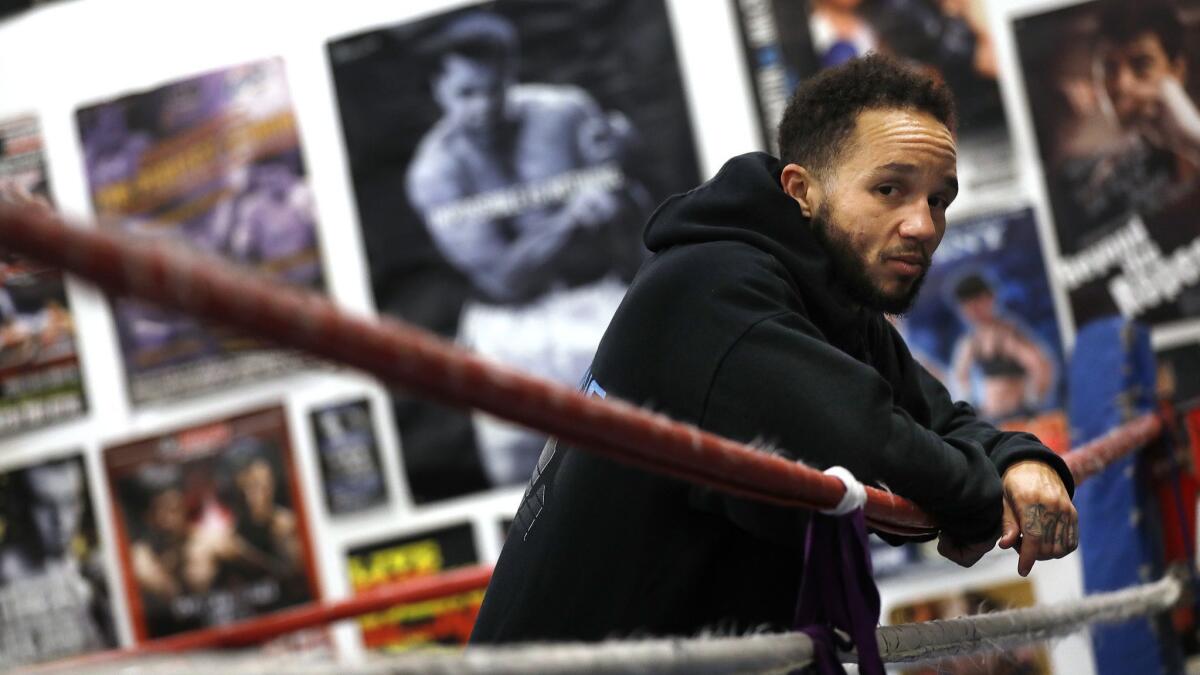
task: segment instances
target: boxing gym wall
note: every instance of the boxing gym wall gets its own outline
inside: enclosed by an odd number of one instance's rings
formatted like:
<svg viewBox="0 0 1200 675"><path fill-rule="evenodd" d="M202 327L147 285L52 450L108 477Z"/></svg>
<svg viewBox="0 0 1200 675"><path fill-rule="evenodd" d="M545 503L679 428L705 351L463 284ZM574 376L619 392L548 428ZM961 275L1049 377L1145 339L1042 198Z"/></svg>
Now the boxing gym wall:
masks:
<svg viewBox="0 0 1200 675"><path fill-rule="evenodd" d="M1061 452L1077 441L1070 371L1079 329L1116 318L1141 324L1158 359L1158 396L1185 417L1200 390L1200 246L1194 226L1200 177L1161 167L1196 166L1197 148L1170 136L1197 120L1199 1L1171 3L1182 30L1172 96L1181 122L1151 144L1133 144L1094 47L1105 39L1097 0L862 1L849 31L834 29L820 0L627 0L341 3L305 6L269 0L193 4L77 0L40 4L0 18L0 180L48 201L80 224L173 241L323 294L355 313L407 320L504 363L562 382L576 382L639 260L638 230L657 202L700 183L735 154L774 148L770 132L792 87L821 68L869 49L889 50L943 76L958 98L961 195L918 304L897 324L919 361L1005 428L1028 429ZM315 601L348 598L380 584L494 560L544 440L488 418L441 407L349 371L145 304L107 296L73 278L5 253L0 271L0 603L17 608L66 585L78 591L0 624L0 667L53 660L260 617ZM880 542L875 561L887 622L898 623L1078 598L1085 590L1079 555L1038 564L1028 581L1015 575L1015 556L995 551L971 569L958 569L924 546L889 547ZM448 141L445 130L495 112L446 92L480 73L446 64L443 50L457 30L488 35L514 70L500 86L524 106L530 141L507 156L472 154ZM482 590L317 631L311 648L351 653L465 641ZM504 241L472 241L453 235L456 223L505 218L522 235L573 209L612 244L566 270L549 265L500 278L481 260L503 254ZM1086 634L991 659L974 659L966 672L1098 672ZM989 329L1021 346L1008 356L972 356ZM1156 513L1154 529L1194 526L1195 493L1170 522ZM1167 557L1184 558L1194 534L1165 534ZM55 533L30 523L43 503L62 519ZM238 546L250 551L228 566L216 563ZM55 640L29 638L53 625ZM503 167L534 167L518 178Z"/></svg>

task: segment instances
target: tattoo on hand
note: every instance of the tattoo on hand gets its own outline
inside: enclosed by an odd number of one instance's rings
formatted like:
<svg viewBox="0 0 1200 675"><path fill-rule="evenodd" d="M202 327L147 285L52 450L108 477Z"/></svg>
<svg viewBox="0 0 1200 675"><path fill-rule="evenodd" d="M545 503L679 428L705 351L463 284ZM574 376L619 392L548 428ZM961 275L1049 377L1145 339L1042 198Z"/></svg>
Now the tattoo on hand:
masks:
<svg viewBox="0 0 1200 675"><path fill-rule="evenodd" d="M1025 508L1022 535L1033 538L1039 539L1069 550L1075 549L1078 544L1078 528L1067 513L1048 512L1045 506L1040 504L1035 504Z"/></svg>
<svg viewBox="0 0 1200 675"><path fill-rule="evenodd" d="M1022 535L1039 539L1043 537L1044 530L1043 525L1046 515L1044 506L1040 504L1037 504L1026 507L1022 527Z"/></svg>

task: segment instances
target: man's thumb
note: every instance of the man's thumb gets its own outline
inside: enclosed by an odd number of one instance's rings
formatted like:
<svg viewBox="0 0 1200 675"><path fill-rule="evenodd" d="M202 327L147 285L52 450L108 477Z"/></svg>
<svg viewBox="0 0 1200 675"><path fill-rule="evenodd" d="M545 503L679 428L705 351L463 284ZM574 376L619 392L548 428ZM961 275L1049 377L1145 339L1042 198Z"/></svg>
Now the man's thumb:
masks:
<svg viewBox="0 0 1200 675"><path fill-rule="evenodd" d="M1003 549L1008 549L1013 547L1017 542L1020 532L1017 520L1007 500L1005 500L1003 505L1002 526L1002 532L997 546Z"/></svg>

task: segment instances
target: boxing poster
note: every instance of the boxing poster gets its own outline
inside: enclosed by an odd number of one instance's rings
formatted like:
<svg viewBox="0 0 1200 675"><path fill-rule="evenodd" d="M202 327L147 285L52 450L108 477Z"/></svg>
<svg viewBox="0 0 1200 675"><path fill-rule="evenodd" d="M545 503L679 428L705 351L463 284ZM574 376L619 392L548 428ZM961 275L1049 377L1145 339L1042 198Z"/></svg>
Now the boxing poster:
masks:
<svg viewBox="0 0 1200 675"><path fill-rule="evenodd" d="M997 65L991 33L986 23L984 4L978 0L734 0L747 62L756 99L765 148L777 155L776 129L795 87L819 71L873 51L893 55L943 80L954 95L959 117L957 138L959 179L964 188L984 189L1008 186L1015 176L1011 141L997 80Z"/></svg>
<svg viewBox="0 0 1200 675"><path fill-rule="evenodd" d="M318 457L326 506L332 515L353 513L385 504L388 498L369 402L366 398L358 400L322 406L310 411L309 418Z"/></svg>
<svg viewBox="0 0 1200 675"><path fill-rule="evenodd" d="M0 436L80 416L85 412L86 404L73 320L65 290L63 276L59 271L0 250ZM0 121L0 199L37 200L49 204L50 198L41 135L36 118L25 116Z"/></svg>
<svg viewBox="0 0 1200 675"><path fill-rule="evenodd" d="M0 670L79 655L86 652L116 648L117 640L107 580L107 568L98 536L83 456L73 455L0 472Z"/></svg>
<svg viewBox="0 0 1200 675"><path fill-rule="evenodd" d="M1007 430L1029 431L1060 453L1069 449L1069 429L1064 408L1066 389L1065 361L1047 270L1040 246L1036 221L1030 208L952 223L947 229L914 307L902 318L895 320L915 359L945 384L954 399L970 402L981 416Z"/></svg>
<svg viewBox="0 0 1200 675"><path fill-rule="evenodd" d="M139 641L230 623L316 600L319 594L303 501L283 408L270 408L106 448L104 460L113 498L119 549L134 634Z"/></svg>
<svg viewBox="0 0 1200 675"><path fill-rule="evenodd" d="M915 600L893 606L888 613L887 623L891 625L923 622L983 614L999 611L1033 606L1037 603L1032 581L1022 579L967 589L941 596ZM1034 642L1025 644L1007 646L1004 650L979 653L922 665L906 667L899 671L905 675L995 675L999 674L1050 675L1053 671L1045 644Z"/></svg>
<svg viewBox="0 0 1200 675"><path fill-rule="evenodd" d="M282 282L321 290L323 281L312 198L281 60L275 59L214 71L79 109L77 119L92 202L101 223L141 238L173 241L207 255L238 263ZM268 347L261 341L141 302L122 298L111 301L130 397L135 405L169 400L293 370L304 365L299 356Z"/></svg>
<svg viewBox="0 0 1200 675"><path fill-rule="evenodd" d="M385 584L439 573L479 562L471 523L465 523L352 549L347 556L351 587L355 593L361 593ZM401 651L424 645L464 645L468 640L484 596L485 590L481 588L399 606L359 618L359 622L364 646L369 649L390 652Z"/></svg>
<svg viewBox="0 0 1200 675"><path fill-rule="evenodd" d="M1058 251L1052 266L1059 282L1067 289L1076 329L1101 318L1119 315L1156 328L1200 317L1200 152L1200 53L1190 47L1200 38L1200 0L1149 0L1145 2L1098 0L1015 20L1013 28L1044 175Z"/></svg>
<svg viewBox="0 0 1200 675"><path fill-rule="evenodd" d="M699 183L697 159L670 25L663 0L584 0L568 3L536 3L501 0L334 40L329 53L377 310L430 329L485 357L573 387L588 369L593 352L632 275L647 255L640 232L658 202ZM469 416L399 393L393 401L409 485L418 503L527 481L545 440L541 436L482 415Z"/></svg>

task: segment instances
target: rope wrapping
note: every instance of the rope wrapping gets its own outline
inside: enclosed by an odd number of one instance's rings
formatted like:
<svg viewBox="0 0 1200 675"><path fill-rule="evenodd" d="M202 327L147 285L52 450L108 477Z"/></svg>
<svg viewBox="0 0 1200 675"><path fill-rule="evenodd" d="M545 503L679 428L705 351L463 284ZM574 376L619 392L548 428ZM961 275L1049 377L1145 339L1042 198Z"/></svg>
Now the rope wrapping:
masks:
<svg viewBox="0 0 1200 675"><path fill-rule="evenodd" d="M634 673L664 675L739 673L784 673L812 662L813 642L802 633L611 641L592 644L532 644L504 647L475 647L459 652L422 652L390 657L374 657L360 664L287 661L286 672L322 674L333 672L360 675L524 675L569 675ZM929 622L880 627L876 633L882 659L887 663L916 663L999 650L1006 646L1065 635L1091 623L1114 623L1171 608L1182 598L1183 583L1169 575L1153 583L1089 597L1079 601ZM136 667L138 674L216 672L226 675L279 672L279 663L246 662L230 655L195 654L138 660ZM90 673L129 673L130 664L111 663ZM77 665L46 669L42 672L78 672ZM844 655L846 661L854 662L854 655Z"/></svg>

